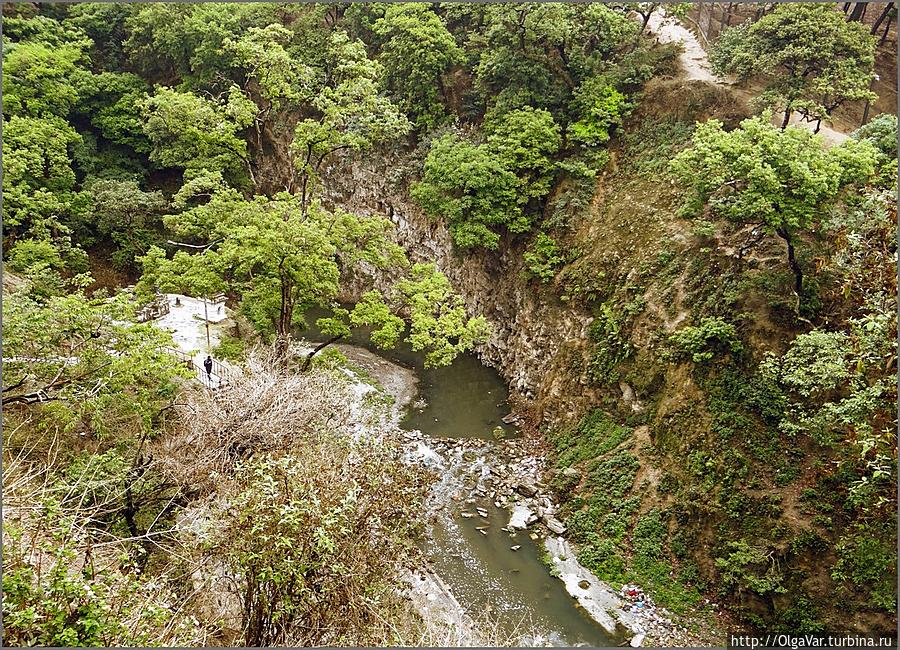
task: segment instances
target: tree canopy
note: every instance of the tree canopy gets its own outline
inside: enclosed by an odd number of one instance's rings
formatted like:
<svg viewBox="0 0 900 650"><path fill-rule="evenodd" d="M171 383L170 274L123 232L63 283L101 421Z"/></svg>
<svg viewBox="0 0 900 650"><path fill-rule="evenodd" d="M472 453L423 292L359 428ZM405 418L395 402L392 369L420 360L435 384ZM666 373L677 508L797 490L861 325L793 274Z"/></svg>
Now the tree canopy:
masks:
<svg viewBox="0 0 900 650"><path fill-rule="evenodd" d="M791 114L796 111L809 120L819 122L830 117L837 108L848 101L876 99L869 87L873 79L875 40L861 23L846 20L845 16L826 3L789 3L780 6L753 24L746 24L726 30L718 42L711 60L717 72L736 75L743 80L756 76L766 76L767 85L759 100L765 105L784 112L784 125L788 124Z"/></svg>
<svg viewBox="0 0 900 650"><path fill-rule="evenodd" d="M849 141L841 146L828 149L819 137L802 128L790 127L779 131L764 116L745 120L737 130L725 131L721 122L712 120L698 125L693 136L693 146L674 158L670 166L683 183L693 191L685 209L686 214L698 215L705 205L716 215L740 223L766 228L783 239L788 247L788 261L795 276L795 291L801 295L803 274L794 252L795 237L818 219L823 205L835 198L842 188L852 183L865 184L874 172L876 152L872 144Z"/></svg>

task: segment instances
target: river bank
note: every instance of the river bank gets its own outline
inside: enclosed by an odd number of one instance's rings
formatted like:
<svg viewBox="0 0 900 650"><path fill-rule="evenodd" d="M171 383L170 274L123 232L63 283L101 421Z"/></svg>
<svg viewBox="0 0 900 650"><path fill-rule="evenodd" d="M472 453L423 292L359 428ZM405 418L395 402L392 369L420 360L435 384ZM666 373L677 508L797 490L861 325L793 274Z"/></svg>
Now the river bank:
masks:
<svg viewBox="0 0 900 650"><path fill-rule="evenodd" d="M565 538L566 528L555 516L557 507L543 480L546 463L539 440L502 430L492 431L494 440L476 436L466 438L439 436L440 420L429 433L414 428L403 433L410 459L436 470L440 478L433 487L427 515L430 524L425 548L429 566L409 576L410 596L423 618L460 628L460 642L483 635L472 616L474 606L492 621L479 624L522 631L519 642L537 645L683 645L694 640L686 628L673 622L670 613L655 607L649 597L636 598L599 580L576 560L576 551ZM416 403L418 379L413 369L385 359L361 346L342 344L337 347L352 367L360 368L392 397L395 422ZM541 601L542 611L530 611L522 603L530 598ZM535 561L531 575L521 576L529 558ZM517 583L516 577L525 577L544 589ZM420 417L428 410L418 399L419 421L434 420ZM553 602L547 602L546 593L553 593ZM516 416L509 416L506 423L517 422ZM483 566L487 558L493 567ZM495 572L494 578L480 579Z"/></svg>

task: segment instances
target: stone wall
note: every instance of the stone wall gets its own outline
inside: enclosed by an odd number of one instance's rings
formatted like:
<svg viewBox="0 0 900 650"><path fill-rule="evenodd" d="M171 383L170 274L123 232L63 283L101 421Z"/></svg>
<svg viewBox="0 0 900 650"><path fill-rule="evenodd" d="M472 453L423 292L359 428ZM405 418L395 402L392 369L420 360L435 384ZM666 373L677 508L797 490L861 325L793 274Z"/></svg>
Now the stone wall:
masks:
<svg viewBox="0 0 900 650"><path fill-rule="evenodd" d="M587 378L572 370L574 364L582 365L586 352L589 315L564 305L549 291L525 276L520 246L503 241L500 251L477 251L463 254L454 249L449 232L442 222L428 217L409 199L406 189L415 166L412 154L379 152L359 161L342 160L332 164L323 175L323 203L328 207L340 207L360 215L383 215L395 224L395 238L409 251L412 262L434 262L461 295L469 315L483 315L492 325L492 334L488 342L477 350L482 361L497 368L509 385L512 396L531 408L537 420L554 422L579 415L593 397L587 386ZM386 289L392 278L373 273L366 281ZM366 287L358 277L345 299L355 299Z"/></svg>

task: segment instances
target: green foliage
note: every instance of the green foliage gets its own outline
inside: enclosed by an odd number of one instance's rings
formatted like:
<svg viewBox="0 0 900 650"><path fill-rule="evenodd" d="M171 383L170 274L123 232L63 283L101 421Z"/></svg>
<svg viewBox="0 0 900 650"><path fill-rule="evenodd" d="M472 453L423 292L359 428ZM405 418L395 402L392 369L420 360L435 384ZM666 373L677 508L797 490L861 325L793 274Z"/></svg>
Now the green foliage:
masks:
<svg viewBox="0 0 900 650"><path fill-rule="evenodd" d="M529 246L523 256L528 273L543 283L551 281L555 276L559 268L567 262L567 257L563 252L556 240L543 232L539 232Z"/></svg>
<svg viewBox="0 0 900 650"><path fill-rule="evenodd" d="M783 578L773 553L765 548L752 545L744 540L730 542L726 545L727 555L717 558L715 563L720 572L723 585L741 592L747 590L761 595L785 593L786 589L783 585Z"/></svg>
<svg viewBox="0 0 900 650"><path fill-rule="evenodd" d="M401 449L362 437L356 443L327 433L305 441L305 453L273 458L263 458L238 466L230 486L230 500L215 514L216 530L209 541L236 577L244 604L244 643L253 646L291 643L318 645L342 635L361 635L381 626L382 610L398 585L398 569L412 558L414 538L420 525L414 514L422 505L424 496L416 467L401 462ZM322 624L308 626L313 616ZM327 463L309 461L327 458Z"/></svg>
<svg viewBox="0 0 900 650"><path fill-rule="evenodd" d="M103 71L99 74L81 77L79 89L79 101L75 111L86 116L103 137L110 142L130 147L134 152L149 153L151 148L143 127L143 114L142 107L149 90L148 84L135 74Z"/></svg>
<svg viewBox="0 0 900 650"><path fill-rule="evenodd" d="M433 142L426 159L422 181L412 187L411 195L429 215L446 219L455 243L462 248L483 247L498 248L502 229L515 233L527 232L532 226L533 217L527 214L526 206L532 199L541 200L550 192L555 164L552 159L560 147L560 129L547 111L525 108L503 114L487 125L487 142L477 145L449 133Z"/></svg>
<svg viewBox="0 0 900 650"><path fill-rule="evenodd" d="M814 121L830 117L836 108L847 102L868 99L873 101L877 98L869 89L873 76L875 39L861 23L847 20L844 15L828 4L785 4L750 25L744 25L724 31L711 59L714 69L721 73L735 74L741 79L762 75L768 77L768 83L760 99L763 104L785 112L785 121L794 110Z"/></svg>
<svg viewBox="0 0 900 650"><path fill-rule="evenodd" d="M856 140L868 140L877 147L881 154L889 158L897 158L898 120L896 115L885 113L876 117L852 133L852 137Z"/></svg>
<svg viewBox="0 0 900 650"><path fill-rule="evenodd" d="M896 116L888 113L878 116L851 134L854 139L860 141L867 141L876 147L879 153L878 160L878 184L886 188L893 188L897 178L897 164L898 121Z"/></svg>
<svg viewBox="0 0 900 650"><path fill-rule="evenodd" d="M595 311L595 318L590 326L589 333L593 346L589 369L592 380L601 384L609 384L618 380L618 373L617 368L633 354L633 347L625 330L627 316L617 311L610 302L603 302Z"/></svg>
<svg viewBox="0 0 900 650"><path fill-rule="evenodd" d="M63 429L76 430L85 427L99 437L121 435L130 430L149 434L161 407L169 401L184 370L161 348L171 344L171 336L151 326L134 324L132 316L134 307L124 293L108 300L101 297L89 298L78 291L39 302L21 291L5 297L3 303L5 372L5 383L10 389L4 396L4 404L50 401L53 406L54 416Z"/></svg>
<svg viewBox="0 0 900 650"><path fill-rule="evenodd" d="M577 464L604 455L617 447L631 436L631 430L614 422L608 415L599 409L594 409L583 418L574 429L554 432L552 438L557 454L556 467L561 468L572 467Z"/></svg>
<svg viewBox="0 0 900 650"><path fill-rule="evenodd" d="M43 273L60 272L65 265L57 247L47 240L28 239L17 243L9 253L7 263L9 270L36 276Z"/></svg>
<svg viewBox="0 0 900 650"><path fill-rule="evenodd" d="M718 354L740 354L743 350L743 345L738 336L735 326L717 317L707 317L702 319L698 326L686 326L669 336L669 342L675 349L679 356L689 356L694 363L703 363L711 360Z"/></svg>
<svg viewBox="0 0 900 650"><path fill-rule="evenodd" d="M422 181L412 186L411 196L429 215L446 219L455 244L463 248L481 247L495 249L499 246L500 236L497 230L504 226L514 233L528 231L530 224L519 210L517 193L518 181L515 175L504 167L484 146L475 145L451 133L433 141L426 160Z"/></svg>
<svg viewBox="0 0 900 650"><path fill-rule="evenodd" d="M52 537L32 546L20 526L5 524L3 587L4 642L18 646L86 647L113 646L149 646L175 642L196 642L189 628L168 601L168 595L157 581L143 578L135 574L82 562L83 553L67 526L71 529L71 521L61 520L63 528ZM36 567L30 559L35 551L43 555L42 565ZM165 630L169 625L175 633L166 637Z"/></svg>
<svg viewBox="0 0 900 650"><path fill-rule="evenodd" d="M518 177L518 202L523 205L532 199L543 199L551 189L555 167L553 160L561 145L560 129L549 112L528 107L523 108L506 113L490 122L486 127L487 137L487 149L504 168Z"/></svg>
<svg viewBox="0 0 900 650"><path fill-rule="evenodd" d="M387 86L400 100L400 106L412 116L417 127L423 129L433 128L445 118L444 103L447 99L444 78L450 67L462 61L462 52L441 18L429 5L422 3L407 3L387 6L382 17L375 21L371 29L382 39L381 53L378 60L385 65L385 81Z"/></svg>
<svg viewBox="0 0 900 650"><path fill-rule="evenodd" d="M290 147L295 168L300 174L304 205L311 189L310 184L315 184L322 164L330 154L343 149L362 151L405 135L410 129L409 122L389 100L379 94L383 73L382 64L368 59L364 43L350 39L346 33L337 31L330 36L326 52L328 81L316 94L312 106L321 117L303 119L297 123Z"/></svg>
<svg viewBox="0 0 900 650"><path fill-rule="evenodd" d="M694 198L684 207L688 213L697 214L706 203L715 214L740 223L763 224L776 231L792 231L807 228L820 213L823 204L835 197L841 188L851 183L864 183L874 169L874 147L854 142L826 149L819 138L804 129L789 127L782 131L773 126L763 116L743 120L740 128L727 132L718 120L710 120L697 126L693 138L693 146L674 158L670 167L682 183L694 190Z"/></svg>
<svg viewBox="0 0 900 650"><path fill-rule="evenodd" d="M159 243L162 224L160 216L167 208L167 202L161 191L144 192L137 183L132 181L99 180L90 185L87 191L91 206L91 225L99 234L112 240L119 247L112 256L112 262L118 266L128 268L134 268L136 259L146 253L152 245Z"/></svg>
<svg viewBox="0 0 900 650"><path fill-rule="evenodd" d="M34 117L65 117L78 100L77 76L83 69L79 67L84 57L83 44L53 44L38 42L16 42L4 46L3 57L4 70L3 79L4 114Z"/></svg>
<svg viewBox="0 0 900 650"><path fill-rule="evenodd" d="M150 159L161 166L182 168L191 176L203 171L220 172L234 184L240 186L246 177L248 161L247 144L239 134L252 123L256 112L256 107L235 85L224 96L217 99L208 99L192 93L160 87L142 103L145 133L151 142Z"/></svg>
<svg viewBox="0 0 900 650"><path fill-rule="evenodd" d="M404 297L409 309L411 323L409 341L415 351L426 351L425 360L426 367L449 365L458 354L486 341L491 329L483 316L468 318L461 296L454 293L446 276L437 271L434 264L417 264L412 267L409 277L397 283L397 288Z"/></svg>
<svg viewBox="0 0 900 650"><path fill-rule="evenodd" d="M276 110L295 106L309 100L314 82L315 73L310 66L294 59L288 49L294 33L282 25L272 24L264 27L251 27L239 37L226 37L223 42L223 49L233 57L235 65L244 69L247 76L257 81L264 110Z"/></svg>
<svg viewBox="0 0 900 650"><path fill-rule="evenodd" d="M214 354L216 358L224 359L229 361L238 362L243 361L246 355L246 346L243 339L236 337L220 334L220 341L214 350Z"/></svg>
<svg viewBox="0 0 900 650"><path fill-rule="evenodd" d="M568 133L572 140L588 146L604 145L610 138L610 131L621 124L628 105L626 97L602 77L595 77L588 80L574 92L574 102L580 119L570 125Z"/></svg>
<svg viewBox="0 0 900 650"><path fill-rule="evenodd" d="M877 155L875 148L868 142L849 141L840 146L826 149L820 139L805 129L790 127L780 130L770 124L766 115L742 121L740 128L727 133L718 120L710 120L697 126L693 138L693 146L676 156L670 163L670 169L683 184L693 190L693 194L681 211L688 216L699 216L706 205L714 215L739 223L764 227L786 241L788 262L795 277L794 291L798 302L803 294L803 270L796 256L794 243L798 234L810 228L820 216L824 206L835 200L843 188L854 183L863 184L874 174Z"/></svg>
<svg viewBox="0 0 900 650"><path fill-rule="evenodd" d="M492 104L490 111L501 113L528 105L550 111L559 123L577 120L579 116L571 114L572 91L590 78L606 70L636 35L637 26L625 13L601 4L576 5L556 4L521 5L501 5L485 8L482 12L483 35L473 42L479 54L475 74L476 85L486 104Z"/></svg>
<svg viewBox="0 0 900 650"><path fill-rule="evenodd" d="M868 601L876 607L892 613L896 608L896 551L893 534L886 535L875 527L861 525L840 540L836 546L838 559L831 569L832 580L847 582L866 590Z"/></svg>
<svg viewBox="0 0 900 650"><path fill-rule="evenodd" d="M70 154L71 148L80 141L80 136L63 120L57 117L39 118L13 116L4 121L4 172L3 176L4 222L6 230L15 228L40 238L45 238L65 230L61 219L68 213L72 202L76 179Z"/></svg>

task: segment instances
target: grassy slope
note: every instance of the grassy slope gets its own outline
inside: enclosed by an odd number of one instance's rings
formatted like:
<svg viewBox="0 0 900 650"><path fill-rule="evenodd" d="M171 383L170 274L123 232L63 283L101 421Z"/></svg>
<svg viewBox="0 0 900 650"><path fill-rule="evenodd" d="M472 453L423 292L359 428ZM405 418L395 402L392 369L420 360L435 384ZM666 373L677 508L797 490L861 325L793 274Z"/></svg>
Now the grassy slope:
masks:
<svg viewBox="0 0 900 650"><path fill-rule="evenodd" d="M578 467L580 478L555 473L573 538L581 543L581 561L611 583L638 582L672 611L696 613L705 598L724 599L748 622L794 630L847 629L848 612L861 629L888 631L894 627L888 610L874 605L868 589L853 589L832 582L829 571L836 559L834 547L846 524L829 496L826 450L782 438L773 425L765 400L752 389L749 373L765 350L780 351L798 333L786 315L787 301L777 298L785 281L781 249L776 242L762 242L740 266L730 256L748 233L723 231L721 224L698 227L677 217L680 197L666 170L667 160L687 143L694 121L715 117L734 124L745 110L723 90L704 85L662 81L652 83L598 186L591 213L575 225L569 242L584 254L560 273L561 291L596 315L591 358L585 359L600 396L583 420L547 432L558 453L557 470ZM672 331L706 316L718 316L737 324L747 351L742 359L719 358L704 364L667 360L665 340ZM633 389L636 401L622 400L623 390ZM572 286L595 288L591 294L569 290Z"/></svg>

